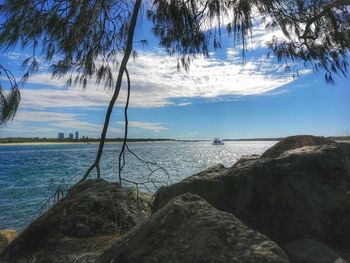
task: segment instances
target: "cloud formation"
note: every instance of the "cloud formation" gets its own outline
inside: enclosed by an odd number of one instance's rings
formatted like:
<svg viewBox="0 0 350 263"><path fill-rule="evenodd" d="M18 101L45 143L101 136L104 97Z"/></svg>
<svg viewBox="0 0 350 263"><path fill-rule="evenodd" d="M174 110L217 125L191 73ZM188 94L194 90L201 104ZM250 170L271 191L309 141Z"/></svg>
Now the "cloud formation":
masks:
<svg viewBox="0 0 350 263"><path fill-rule="evenodd" d="M79 114L65 113L54 112L36 111L19 111L17 115L16 116L16 121L25 122L57 122L72 121L79 116Z"/></svg>
<svg viewBox="0 0 350 263"><path fill-rule="evenodd" d="M177 71L177 58L166 56L161 52L140 52L135 61L130 61L128 66L131 79L132 90L130 107L162 107L174 104L173 99L180 98L211 98L231 95L235 96L254 95L266 93L294 80L291 74L284 72L279 65L265 58L265 56L252 58L243 65L238 53L232 49L227 49L224 54L227 59L212 58L208 59L201 57L194 60L189 72ZM97 86L94 81L90 81L86 90L79 87L64 89L65 79L51 80L51 73L41 73L33 76L29 81L31 87L37 85L41 88L27 88L22 90L22 107L27 108L78 107L106 107L112 95L112 90L106 89L102 86ZM126 96L124 86L117 104L122 106ZM184 106L183 102L178 106Z"/></svg>
<svg viewBox="0 0 350 263"><path fill-rule="evenodd" d="M262 39L266 38L262 29L255 35L257 45L252 46L256 50L243 66L240 50L231 48L220 50L216 53L212 53L210 58L199 57L193 61L188 72L177 70L177 57L166 56L160 49L146 52L139 52L135 60L130 60L128 67L131 79L132 90L130 103L130 107L139 108L150 108L172 106L186 107L192 103L191 99L196 99L200 98L209 101L216 101L238 99L247 95L259 95L276 89L294 80L290 74L283 71L281 66L274 61L266 58L266 49L261 46ZM15 124L3 130L7 133L11 131L15 133L21 130L25 133L32 134L35 129L26 129L28 123L52 133L60 129L65 130L75 130L84 131L98 137L103 124L98 124L80 114L62 113L55 111L64 111L81 108L88 111L106 109L114 90L104 88L103 85L98 86L93 79L89 81L86 89L76 86L65 88L66 79L52 79L51 74L44 69L30 78L26 87L21 90L22 99L21 104L21 109L16 117ZM129 127L139 128L157 133L168 130L165 124L140 121L129 121ZM124 106L126 95L126 88L124 84L117 102L117 106ZM122 123L117 123L120 127L112 127L110 131L115 135L122 133ZM19 53L8 53L8 60L19 60Z"/></svg>
<svg viewBox="0 0 350 263"><path fill-rule="evenodd" d="M150 130L157 133L169 129L166 127L161 123L142 122L140 122L142 121L129 121L128 124L129 127L134 127L143 129L148 130ZM118 122L118 124L123 125L125 124L122 122Z"/></svg>

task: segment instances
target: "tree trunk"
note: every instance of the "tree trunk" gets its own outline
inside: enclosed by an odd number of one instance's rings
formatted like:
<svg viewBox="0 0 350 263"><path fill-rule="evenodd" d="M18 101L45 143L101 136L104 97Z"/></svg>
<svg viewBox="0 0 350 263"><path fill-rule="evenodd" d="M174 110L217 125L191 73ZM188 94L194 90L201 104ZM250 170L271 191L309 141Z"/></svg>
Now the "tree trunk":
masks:
<svg viewBox="0 0 350 263"><path fill-rule="evenodd" d="M89 168L80 182L84 181L88 176L95 167L97 171L97 178L100 178L100 168L99 166L103 150L106 137L107 130L108 128L111 115L114 105L119 95L120 90L124 73L130 56L133 48L133 40L138 14L141 4L142 0L136 0L134 6L132 15L129 26L128 33L127 43L124 51L124 55L120 66L116 84L114 92L109 104L106 114L103 128L100 141L99 147L95 161Z"/></svg>

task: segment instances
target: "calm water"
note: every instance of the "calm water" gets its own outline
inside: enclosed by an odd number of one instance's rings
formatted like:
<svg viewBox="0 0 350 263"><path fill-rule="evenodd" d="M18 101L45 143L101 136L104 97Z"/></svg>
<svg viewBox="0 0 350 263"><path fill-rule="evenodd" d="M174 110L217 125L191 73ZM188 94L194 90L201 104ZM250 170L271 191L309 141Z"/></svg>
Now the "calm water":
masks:
<svg viewBox="0 0 350 263"><path fill-rule="evenodd" d="M32 221L39 213L45 202L55 191L57 187L66 188L79 180L89 166L94 160L98 144L63 144L60 145L0 146L0 228L10 228L20 231ZM156 169L160 166L165 168L173 183L179 181L186 177L216 164L222 163L227 167L232 166L241 155L260 154L277 142L226 142L224 146L214 146L209 142L153 142L151 143L129 143L130 149L145 160L156 164L148 164L152 170ZM120 148L120 144L106 144L101 167L101 173L102 177L111 181L117 181L117 161ZM146 179L150 172L146 164L130 154L126 154L126 166L123 171L123 176L133 180L142 181ZM166 182L166 174L160 169L151 174L151 178L157 181ZM147 185L152 192L155 188L151 185Z"/></svg>

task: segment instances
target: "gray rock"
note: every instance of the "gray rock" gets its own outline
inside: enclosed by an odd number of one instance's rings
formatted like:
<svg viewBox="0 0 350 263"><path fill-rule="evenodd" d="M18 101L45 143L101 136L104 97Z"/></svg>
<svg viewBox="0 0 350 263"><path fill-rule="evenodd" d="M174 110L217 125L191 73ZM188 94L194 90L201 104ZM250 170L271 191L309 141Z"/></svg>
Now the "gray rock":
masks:
<svg viewBox="0 0 350 263"><path fill-rule="evenodd" d="M261 158L239 162L231 168L217 167L190 177L176 184L161 188L155 195L153 211L158 210L174 197L187 192L199 195L216 208L233 214L249 227L262 233L272 240L283 246L294 240L304 238L311 238L319 241L337 250L350 251L350 198L349 194L350 186L350 144L331 142L330 143L293 149L280 153L278 158Z"/></svg>
<svg viewBox="0 0 350 263"><path fill-rule="evenodd" d="M150 215L150 208L151 200L148 195L140 193L138 201L136 197L136 192L132 189L121 188L118 184L110 183L101 179L90 180L72 187L65 198L60 201L45 213L30 224L8 248L4 251L4 258L11 262L85 262L100 255L113 241L121 236L138 223Z"/></svg>
<svg viewBox="0 0 350 263"><path fill-rule="evenodd" d="M292 263L345 263L347 262L338 255L330 248L314 240L310 239L302 239L300 240L296 240L286 245L285 250L287 253L291 262Z"/></svg>
<svg viewBox="0 0 350 263"><path fill-rule="evenodd" d="M154 214L132 230L119 240L98 259L98 262L124 262L122 263L135 262L151 263L163 262L172 263L177 262L181 263L192 262L272 262L289 262L285 252L280 249L276 244L259 233L248 228L244 225L236 218L232 214L220 211L214 208L198 196L190 194L185 194L175 198Z"/></svg>
<svg viewBox="0 0 350 263"><path fill-rule="evenodd" d="M291 136L284 139L279 142L267 150L262 156L264 158L275 158L279 156L286 151L304 147L307 146L311 146L327 144L333 141L330 140L322 137L318 137L309 135L298 135L296 136Z"/></svg>

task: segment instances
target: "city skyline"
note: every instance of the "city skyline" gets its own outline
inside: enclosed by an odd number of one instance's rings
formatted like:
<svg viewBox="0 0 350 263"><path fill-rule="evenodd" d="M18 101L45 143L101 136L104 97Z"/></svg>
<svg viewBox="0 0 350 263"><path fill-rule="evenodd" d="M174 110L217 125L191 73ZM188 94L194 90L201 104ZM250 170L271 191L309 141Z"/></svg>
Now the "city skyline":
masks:
<svg viewBox="0 0 350 263"><path fill-rule="evenodd" d="M68 137L65 137L65 133L61 131L62 132L58 132L57 138L62 140L65 139L73 139L77 140L81 139L79 137L79 131L75 131L75 133L71 133L71 132L68 133ZM81 136L84 137L85 139L85 136Z"/></svg>

